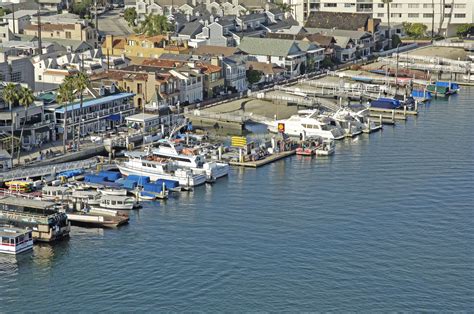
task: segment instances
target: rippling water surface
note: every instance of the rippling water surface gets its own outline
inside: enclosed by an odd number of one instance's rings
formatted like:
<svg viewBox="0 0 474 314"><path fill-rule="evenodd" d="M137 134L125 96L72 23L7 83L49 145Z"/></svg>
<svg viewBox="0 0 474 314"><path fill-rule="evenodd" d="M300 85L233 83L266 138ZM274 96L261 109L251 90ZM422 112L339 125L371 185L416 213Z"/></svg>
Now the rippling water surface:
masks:
<svg viewBox="0 0 474 314"><path fill-rule="evenodd" d="M233 169L230 176L211 186L205 186L156 206L148 205L139 211L132 212L130 224L117 230L84 229L74 228L70 240L51 246L36 246L33 253L18 257L0 256L0 311L45 311L49 310L90 311L152 311L246 311L253 310L276 311L434 311L461 311L474 309L474 144L474 89L467 89L447 100L438 100L421 108L419 117L377 133L338 143L336 155L328 159L290 158L259 169Z"/></svg>

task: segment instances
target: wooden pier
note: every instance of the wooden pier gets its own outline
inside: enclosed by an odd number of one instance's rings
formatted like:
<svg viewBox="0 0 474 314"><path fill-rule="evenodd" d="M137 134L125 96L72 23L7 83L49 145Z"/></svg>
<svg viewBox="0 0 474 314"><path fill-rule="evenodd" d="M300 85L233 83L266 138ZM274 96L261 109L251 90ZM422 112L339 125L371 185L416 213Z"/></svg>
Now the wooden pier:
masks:
<svg viewBox="0 0 474 314"><path fill-rule="evenodd" d="M275 153L262 159L254 161L242 162L230 161L229 164L233 166L248 167L253 168L257 168L287 157L295 154L297 150L290 150L292 151L288 151L277 153Z"/></svg>

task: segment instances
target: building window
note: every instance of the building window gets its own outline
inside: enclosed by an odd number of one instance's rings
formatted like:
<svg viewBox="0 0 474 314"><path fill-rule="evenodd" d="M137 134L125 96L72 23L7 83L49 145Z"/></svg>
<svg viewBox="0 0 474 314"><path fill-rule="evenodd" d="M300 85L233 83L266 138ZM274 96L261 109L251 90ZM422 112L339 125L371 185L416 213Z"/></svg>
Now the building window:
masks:
<svg viewBox="0 0 474 314"><path fill-rule="evenodd" d="M142 92L142 84L141 83L137 83L137 93L141 94Z"/></svg>
<svg viewBox="0 0 474 314"><path fill-rule="evenodd" d="M433 6L432 4L423 4L423 8L427 9L425 8L431 8L432 10Z"/></svg>
<svg viewBox="0 0 474 314"><path fill-rule="evenodd" d="M466 4L454 4L454 8L461 9L465 9L466 8Z"/></svg>
<svg viewBox="0 0 474 314"><path fill-rule="evenodd" d="M448 9L451 9L452 7L452 5L450 4L445 4L444 7Z"/></svg>
<svg viewBox="0 0 474 314"><path fill-rule="evenodd" d="M466 14L464 13L458 13L453 15L455 16L453 17L458 18L466 18Z"/></svg>
<svg viewBox="0 0 474 314"><path fill-rule="evenodd" d="M384 8L384 3L379 3L378 6L378 8Z"/></svg>
<svg viewBox="0 0 474 314"><path fill-rule="evenodd" d="M444 16L446 18L451 18L451 14L449 13L445 13Z"/></svg>
<svg viewBox="0 0 474 314"><path fill-rule="evenodd" d="M71 39L71 32L67 31L66 30L65 35L66 39Z"/></svg>
<svg viewBox="0 0 474 314"><path fill-rule="evenodd" d="M402 4L392 3L391 6L391 8L402 8Z"/></svg>
<svg viewBox="0 0 474 314"><path fill-rule="evenodd" d="M326 3L325 2L324 7L337 7L337 3Z"/></svg>
<svg viewBox="0 0 474 314"><path fill-rule="evenodd" d="M401 18L402 16L402 14L400 13L391 13L390 17L391 16L393 18Z"/></svg>
<svg viewBox="0 0 474 314"><path fill-rule="evenodd" d="M408 8L419 8L419 4L408 4Z"/></svg>
<svg viewBox="0 0 474 314"><path fill-rule="evenodd" d="M15 72L11 74L11 81L14 82L21 82L22 74L21 72Z"/></svg>
<svg viewBox="0 0 474 314"><path fill-rule="evenodd" d="M42 80L42 76L40 75L38 75L38 80L41 81Z"/></svg>
<svg viewBox="0 0 474 314"><path fill-rule="evenodd" d="M384 17L384 13L379 13L378 12L377 17L382 18Z"/></svg>
<svg viewBox="0 0 474 314"><path fill-rule="evenodd" d="M431 13L424 13L423 16L425 18L432 18L433 16L433 14Z"/></svg>
<svg viewBox="0 0 474 314"><path fill-rule="evenodd" d="M408 18L418 18L419 16L419 14L417 13L408 13Z"/></svg>
<svg viewBox="0 0 474 314"><path fill-rule="evenodd" d="M344 5L346 8L355 7L355 3L345 3L345 5Z"/></svg>

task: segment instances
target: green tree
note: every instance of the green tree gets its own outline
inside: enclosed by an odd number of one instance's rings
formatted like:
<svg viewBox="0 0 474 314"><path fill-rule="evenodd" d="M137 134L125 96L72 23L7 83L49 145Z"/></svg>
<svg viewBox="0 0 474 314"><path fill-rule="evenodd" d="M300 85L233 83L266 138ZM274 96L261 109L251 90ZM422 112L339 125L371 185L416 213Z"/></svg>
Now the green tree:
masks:
<svg viewBox="0 0 474 314"><path fill-rule="evenodd" d="M166 16L149 14L145 16L145 18L136 29L136 32L150 36L154 36L164 34L172 30L172 27L168 20Z"/></svg>
<svg viewBox="0 0 474 314"><path fill-rule="evenodd" d="M83 0L80 2L74 2L74 3L71 8L71 12L80 16L80 18L85 18L86 16L90 16L91 8L93 7L92 0Z"/></svg>
<svg viewBox="0 0 474 314"><path fill-rule="evenodd" d="M11 10L7 8L0 8L0 16L3 16L11 13Z"/></svg>
<svg viewBox="0 0 474 314"><path fill-rule="evenodd" d="M248 70L246 74L248 82L251 84L253 84L258 83L261 79L262 75L261 72L256 70L251 69L249 70Z"/></svg>
<svg viewBox="0 0 474 314"><path fill-rule="evenodd" d="M321 63L321 67L324 68L332 68L334 66L334 62L330 58L326 56Z"/></svg>
<svg viewBox="0 0 474 314"><path fill-rule="evenodd" d="M460 38L463 38L470 34L474 33L474 24L461 24L463 25L459 25L456 29L457 36Z"/></svg>
<svg viewBox="0 0 474 314"><path fill-rule="evenodd" d="M124 18L128 23L129 26L135 26L135 22L137 18L137 13L135 8L131 7L124 10Z"/></svg>
<svg viewBox="0 0 474 314"><path fill-rule="evenodd" d="M13 106L16 101L18 101L18 93L16 85L12 83L8 83L3 90L3 94L2 97L5 102L8 103L9 107L11 122L11 162L13 166L14 143L14 133L13 112Z"/></svg>
<svg viewBox="0 0 474 314"><path fill-rule="evenodd" d="M58 103L61 104L65 104L63 128L64 129L63 134L63 152L65 155L66 151L66 147L68 134L67 129L67 122L68 106L74 99L73 87L73 83L71 77L66 77L66 78L63 83L59 87L57 98Z"/></svg>
<svg viewBox="0 0 474 314"><path fill-rule="evenodd" d="M25 108L25 116L22 125L20 135L20 147L18 148L17 159L17 163L20 164L20 156L21 146L23 139L24 126L25 126L28 116L28 110L30 106L34 102L35 98L32 91L28 88L26 87L22 87L18 93L18 98L19 104Z"/></svg>
<svg viewBox="0 0 474 314"><path fill-rule="evenodd" d="M427 26L421 23L411 23L405 22L401 25L403 25L404 32L410 37L416 38L420 38L424 36L427 30Z"/></svg>
<svg viewBox="0 0 474 314"><path fill-rule="evenodd" d="M398 35L397 34L393 34L391 38L392 42L392 47L397 47L397 46L402 44L402 42Z"/></svg>

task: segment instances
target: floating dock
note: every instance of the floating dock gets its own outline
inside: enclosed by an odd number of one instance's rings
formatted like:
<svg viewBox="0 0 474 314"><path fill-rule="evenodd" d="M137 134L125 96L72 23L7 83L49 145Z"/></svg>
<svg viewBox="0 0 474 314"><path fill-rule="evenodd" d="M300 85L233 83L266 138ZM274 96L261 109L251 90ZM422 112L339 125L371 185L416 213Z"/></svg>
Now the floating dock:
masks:
<svg viewBox="0 0 474 314"><path fill-rule="evenodd" d="M290 150L292 151L288 151L277 153L275 153L260 160L243 162L230 161L229 164L233 166L256 168L263 166L276 161L287 157L295 154L297 150Z"/></svg>

